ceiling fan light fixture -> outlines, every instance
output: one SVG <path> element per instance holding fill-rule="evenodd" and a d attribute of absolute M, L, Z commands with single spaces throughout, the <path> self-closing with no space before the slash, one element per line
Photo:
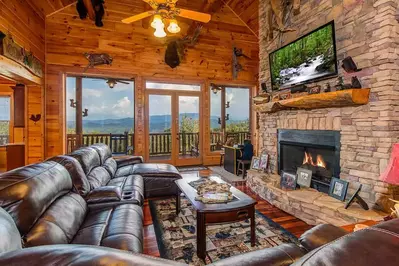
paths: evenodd
<path fill-rule="evenodd" d="M 113 79 L 109 79 L 106 83 L 108 84 L 109 88 L 113 89 L 115 86 L 117 82 L 114 80 Z"/>
<path fill-rule="evenodd" d="M 166 31 L 165 33 L 164 27 L 158 27 L 154 33 L 154 36 L 159 38 L 163 38 L 167 36 Z"/>
<path fill-rule="evenodd" d="M 163 24 L 162 16 L 158 14 L 154 15 L 154 18 L 151 24 L 151 28 L 152 26 L 154 29 L 158 29 L 157 28 L 162 26 L 163 28 L 164 26 L 164 22 Z"/>
<path fill-rule="evenodd" d="M 171 19 L 173 20 L 170 20 L 170 23 L 168 29 L 169 32 L 175 34 L 179 32 L 180 32 L 181 29 L 178 24 L 176 20 L 175 19 Z"/>

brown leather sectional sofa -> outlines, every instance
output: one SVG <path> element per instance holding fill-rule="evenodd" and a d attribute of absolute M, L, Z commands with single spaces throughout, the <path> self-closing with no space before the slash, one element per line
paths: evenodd
<path fill-rule="evenodd" d="M 28 166 L 0 175 L 0 265 L 149 265 L 183 265 L 172 261 L 140 255 L 143 249 L 143 214 L 141 206 L 144 197 L 156 195 L 175 196 L 177 190 L 173 186 L 175 178 L 181 178 L 173 166 L 144 164 L 141 157 L 129 157 L 115 160 L 106 145 L 97 145 L 93 147 L 84 148 L 66 156 L 58 156 L 42 163 Z M 243 265 L 247 266 L 276 265 L 399 265 L 399 218 L 368 229 L 349 234 L 340 228 L 329 225 L 317 226 L 303 234 L 300 240 L 301 246 L 286 244 L 276 247 L 248 253 L 222 260 L 211 265 L 222 266 Z M 166 184 L 163 191 L 156 186 Z M 148 185 L 150 192 L 146 192 Z"/>

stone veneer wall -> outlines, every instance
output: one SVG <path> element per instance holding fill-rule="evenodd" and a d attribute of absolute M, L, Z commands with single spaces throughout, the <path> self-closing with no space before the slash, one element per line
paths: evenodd
<path fill-rule="evenodd" d="M 271 89 L 268 54 L 279 47 L 330 21 L 335 20 L 336 41 L 338 61 L 350 55 L 363 71 L 359 73 L 362 86 L 371 89 L 370 103 L 364 106 L 339 108 L 322 109 L 307 111 L 283 111 L 272 114 L 261 114 L 260 118 L 259 141 L 259 151 L 266 150 L 271 154 L 271 165 L 273 172 L 277 172 L 277 129 L 337 130 L 341 132 L 341 179 L 350 181 L 349 196 L 361 183 L 364 186 L 360 195 L 373 207 L 389 210 L 389 203 L 386 197 L 398 197 L 399 192 L 398 188 L 379 181 L 379 176 L 385 169 L 389 159 L 392 144 L 398 142 L 399 136 L 399 27 L 395 17 L 398 6 L 398 0 L 306 0 L 301 2 L 301 10 L 299 16 L 290 15 L 287 26 L 294 28 L 295 32 L 286 33 L 271 42 L 267 40 L 265 27 L 267 23 L 265 17 L 266 1 L 260 1 L 260 82 L 266 82 Z M 336 78 L 317 82 L 322 86 L 327 82 L 334 86 Z M 350 84 L 350 77 L 346 77 L 345 82 Z M 339 66 L 339 74 L 345 74 Z"/>

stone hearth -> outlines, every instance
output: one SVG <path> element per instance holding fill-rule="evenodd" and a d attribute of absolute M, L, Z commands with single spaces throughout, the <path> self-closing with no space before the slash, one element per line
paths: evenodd
<path fill-rule="evenodd" d="M 327 223 L 339 226 L 356 223 L 363 222 L 367 220 L 381 221 L 388 214 L 374 210 L 365 211 L 356 203 L 352 204 L 348 209 L 344 209 L 344 203 L 314 189 L 302 189 L 290 191 L 280 189 L 280 176 L 263 174 L 253 170 L 248 170 L 247 184 L 255 193 L 275 206 L 295 216 L 309 224 L 313 225 Z"/>

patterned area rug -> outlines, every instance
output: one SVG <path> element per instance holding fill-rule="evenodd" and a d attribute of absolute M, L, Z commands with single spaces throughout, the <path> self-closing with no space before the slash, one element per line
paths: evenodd
<path fill-rule="evenodd" d="M 175 199 L 155 200 L 149 202 L 159 249 L 161 257 L 193 265 L 205 265 L 235 255 L 255 250 L 277 246 L 283 243 L 293 243 L 298 244 L 297 238 L 279 225 L 259 212 L 256 212 L 256 233 L 257 241 L 255 247 L 251 247 L 250 240 L 250 224 L 249 220 L 236 223 L 216 225 L 209 225 L 206 227 L 207 237 L 207 255 L 205 263 L 196 256 L 196 213 L 190 202 L 186 199 L 182 197 L 181 202 L 181 213 L 177 217 L 175 213 Z"/>

